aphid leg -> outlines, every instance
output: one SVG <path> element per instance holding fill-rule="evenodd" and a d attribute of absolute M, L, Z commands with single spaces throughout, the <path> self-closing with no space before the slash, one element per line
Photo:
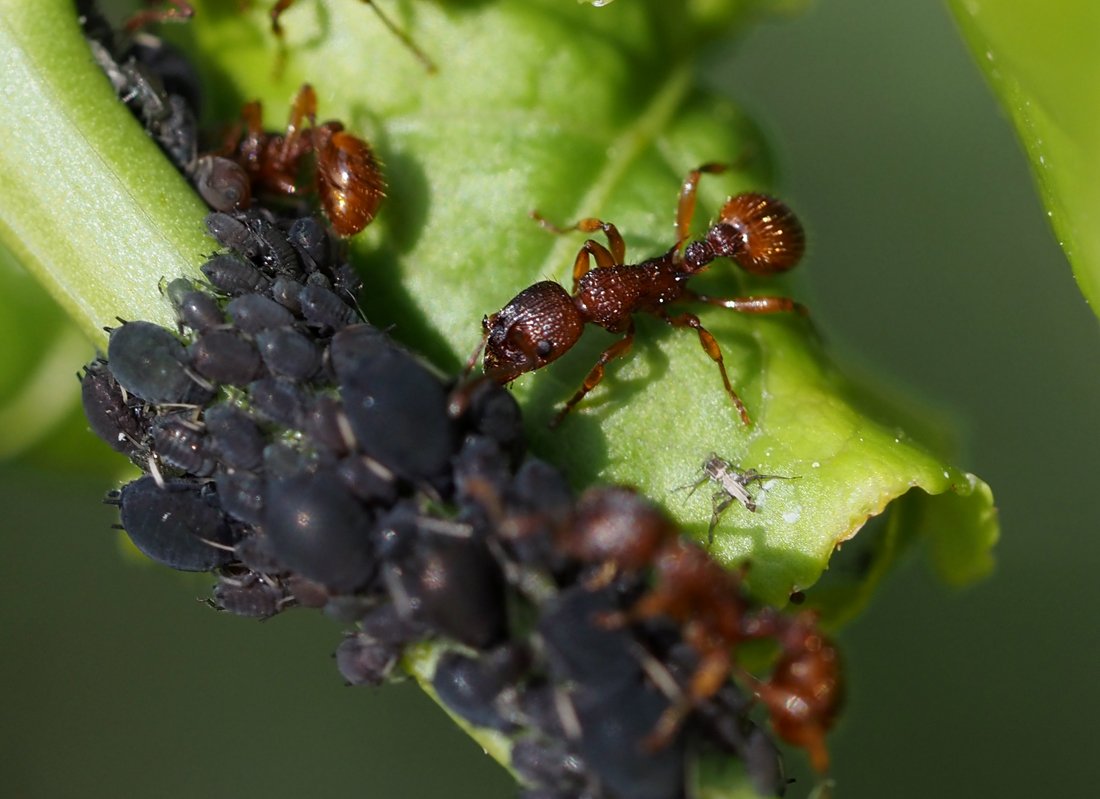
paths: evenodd
<path fill-rule="evenodd" d="M 559 425 L 572 408 L 603 379 L 605 371 L 604 367 L 612 360 L 626 354 L 631 348 L 635 333 L 633 321 L 631 321 L 626 329 L 624 337 L 614 343 L 602 352 L 594 367 L 590 371 L 583 382 L 582 386 L 568 401 L 552 420 L 549 426 L 553 429 Z"/>
<path fill-rule="evenodd" d="M 707 545 L 708 549 L 713 545 L 714 531 L 722 515 L 729 506 L 734 502 L 734 498 L 722 491 L 715 493 L 712 498 L 712 514 L 708 529 L 708 538 Z M 755 510 L 755 503 L 751 509 Z"/>
<path fill-rule="evenodd" d="M 131 33 L 152 24 L 167 22 L 185 22 L 194 16 L 194 7 L 186 0 L 167 0 L 168 7 L 158 9 L 150 8 L 136 12 L 126 21 L 124 28 L 126 32 Z"/>
<path fill-rule="evenodd" d="M 722 354 L 718 344 L 711 333 L 703 326 L 696 315 L 689 313 L 685 313 L 673 316 L 664 313 L 660 313 L 661 318 L 674 327 L 690 327 L 696 330 L 701 345 L 710 358 L 718 365 L 725 389 L 738 411 L 744 424 L 751 425 L 752 423 L 745 406 L 730 382 L 726 371 Z"/>
<path fill-rule="evenodd" d="M 728 167 L 724 164 L 711 162 L 704 164 L 688 173 L 682 184 L 677 208 L 676 223 L 677 235 L 679 244 L 678 249 L 683 246 L 690 234 L 690 225 L 695 211 L 698 183 L 702 174 L 718 174 L 724 172 Z"/>
<path fill-rule="evenodd" d="M 685 290 L 682 299 L 696 301 L 748 314 L 764 314 L 796 312 L 804 316 L 809 316 L 808 309 L 803 305 L 787 297 L 775 296 L 721 298 L 698 294 L 689 290 Z"/>

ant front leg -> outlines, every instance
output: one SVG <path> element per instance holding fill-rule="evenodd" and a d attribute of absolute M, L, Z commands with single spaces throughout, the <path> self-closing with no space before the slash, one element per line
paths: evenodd
<path fill-rule="evenodd" d="M 689 327 L 696 330 L 701 346 L 711 359 L 718 365 L 725 389 L 738 411 L 744 424 L 748 426 L 752 424 L 746 408 L 739 396 L 730 383 L 724 364 L 724 360 L 718 344 L 714 337 L 702 324 L 695 314 L 687 313 L 671 316 L 664 312 L 658 315 L 673 327 Z"/>
<path fill-rule="evenodd" d="M 678 240 L 677 249 L 681 248 L 690 235 L 690 225 L 695 210 L 698 184 L 702 174 L 719 174 L 725 172 L 728 167 L 724 164 L 711 162 L 702 165 L 688 173 L 682 184 L 677 209 L 676 224 Z"/>
<path fill-rule="evenodd" d="M 623 338 L 614 343 L 602 352 L 597 362 L 587 375 L 580 389 L 570 398 L 562 409 L 555 415 L 550 424 L 550 428 L 556 428 L 577 403 L 588 393 L 600 383 L 605 373 L 605 366 L 611 361 L 626 354 L 631 348 L 635 333 L 633 321 L 631 321 L 628 326 Z"/>
<path fill-rule="evenodd" d="M 573 287 L 574 293 L 581 277 L 591 269 L 591 258 L 595 258 L 598 269 L 620 265 L 625 262 L 625 243 L 620 233 L 615 225 L 596 218 L 585 218 L 573 225 L 565 227 L 558 226 L 548 220 L 537 211 L 532 211 L 529 216 L 546 230 L 559 235 L 575 231 L 590 233 L 601 230 L 607 238 L 608 248 L 591 239 L 585 242 L 575 259 L 573 273 L 574 282 Z"/>

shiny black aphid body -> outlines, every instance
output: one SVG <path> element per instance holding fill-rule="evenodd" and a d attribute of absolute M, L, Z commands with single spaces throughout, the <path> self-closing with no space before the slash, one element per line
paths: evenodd
<path fill-rule="evenodd" d="M 190 481 L 168 481 L 162 488 L 153 477 L 145 476 L 123 487 L 118 497 L 122 525 L 137 548 L 153 560 L 182 571 L 209 571 L 232 561 L 232 552 L 216 545 L 232 548 L 235 537 L 223 514 L 203 496 L 200 486 Z"/>

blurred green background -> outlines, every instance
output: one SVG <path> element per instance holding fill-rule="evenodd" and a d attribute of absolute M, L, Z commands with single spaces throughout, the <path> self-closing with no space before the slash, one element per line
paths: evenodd
<path fill-rule="evenodd" d="M 832 741 L 838 797 L 1020 797 L 1085 794 L 1096 779 L 1073 745 L 1090 739 L 1099 707 L 1097 593 L 1087 587 L 1100 555 L 1100 511 L 1088 492 L 1100 471 L 1099 331 L 1044 220 L 1020 149 L 939 4 L 832 0 L 791 21 L 762 25 L 733 51 L 712 54 L 703 78 L 756 113 L 779 150 L 783 194 L 807 222 L 812 247 L 802 280 L 816 320 L 848 361 L 946 409 L 966 433 L 960 463 L 995 487 L 1004 530 L 995 577 L 961 593 L 943 588 L 912 555 L 888 581 L 868 611 L 841 634 L 851 685 L 848 708 Z M 290 613 L 261 624 L 214 613 L 194 599 L 208 592 L 210 577 L 189 578 L 120 557 L 113 532 L 114 510 L 99 504 L 119 462 L 103 449 L 98 470 L 44 471 L 35 452 L 0 468 L 5 533 L 0 539 L 0 682 L 0 793 L 12 797 L 195 796 L 351 796 L 504 799 L 516 791 L 510 779 L 411 685 L 372 690 L 344 688 L 329 655 L 339 641 L 341 627 L 315 615 Z M 790 759 L 801 779 L 789 795 L 805 796 L 810 784 L 797 754 Z"/>

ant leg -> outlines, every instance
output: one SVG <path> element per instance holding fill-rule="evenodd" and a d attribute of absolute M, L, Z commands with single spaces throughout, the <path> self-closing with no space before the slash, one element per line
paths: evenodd
<path fill-rule="evenodd" d="M 661 312 L 659 316 L 674 327 L 690 327 L 696 330 L 701 345 L 710 358 L 718 365 L 725 389 L 738 411 L 744 424 L 748 426 L 752 424 L 746 408 L 730 382 L 724 364 L 724 360 L 718 344 L 711 333 L 703 326 L 697 316 L 688 312 L 674 317 Z"/>
<path fill-rule="evenodd" d="M 468 359 L 460 376 L 466 378 L 473 369 L 479 356 L 481 355 L 487 343 L 489 332 L 486 318 L 483 322 L 484 331 L 479 344 Z"/>
<path fill-rule="evenodd" d="M 592 239 L 587 239 L 578 252 L 574 262 L 573 273 L 572 293 L 577 294 L 579 280 L 591 270 L 591 258 L 596 258 L 596 269 L 612 267 L 618 265 L 613 256 L 605 247 Z"/>
<path fill-rule="evenodd" d="M 427 54 L 416 45 L 409 34 L 397 27 L 395 23 L 385 14 L 373 0 L 360 0 L 365 4 L 370 5 L 384 26 L 407 48 L 429 73 L 437 73 L 437 67 Z M 287 0 L 280 0 L 280 2 L 289 4 Z"/>
<path fill-rule="evenodd" d="M 754 314 L 766 314 L 792 312 L 796 312 L 804 316 L 809 316 L 808 309 L 803 305 L 787 297 L 775 296 L 721 298 L 699 294 L 686 289 L 681 296 L 685 299 L 700 302 L 743 313 Z"/>
<path fill-rule="evenodd" d="M 186 0 L 167 0 L 167 4 L 172 7 L 157 9 L 148 9 L 136 12 L 125 22 L 124 29 L 127 33 L 131 33 L 151 24 L 167 22 L 185 22 L 194 16 L 194 7 Z"/>
<path fill-rule="evenodd" d="M 702 174 L 718 174 L 724 172 L 728 168 L 725 164 L 710 162 L 702 165 L 688 173 L 682 184 L 677 209 L 676 224 L 678 240 L 678 248 L 684 244 L 689 236 L 689 228 L 695 209 L 698 184 Z"/>
<path fill-rule="evenodd" d="M 284 38 L 284 31 L 279 21 L 279 17 L 294 4 L 297 0 L 278 0 L 271 9 L 270 14 L 272 33 L 281 40 Z"/>
<path fill-rule="evenodd" d="M 310 83 L 303 83 L 295 97 L 288 120 L 287 127 L 280 154 L 280 161 L 285 164 L 294 156 L 294 151 L 302 134 L 301 126 L 303 119 L 308 120 L 311 130 L 315 127 L 315 121 L 317 100 L 315 92 Z"/>
<path fill-rule="evenodd" d="M 597 362 L 585 378 L 581 387 L 567 402 L 550 423 L 551 428 L 556 428 L 577 403 L 583 399 L 585 395 L 598 385 L 604 376 L 606 364 L 618 357 L 625 355 L 631 348 L 635 332 L 634 325 L 631 321 L 623 338 L 617 341 L 602 352 Z"/>
<path fill-rule="evenodd" d="M 584 218 L 572 225 L 563 227 L 550 222 L 535 209 L 528 214 L 544 229 L 555 234 L 563 234 L 576 231 L 590 233 L 600 230 L 605 234 L 613 261 L 610 265 L 619 265 L 625 262 L 625 243 L 620 233 L 614 224 L 595 218 Z"/>

